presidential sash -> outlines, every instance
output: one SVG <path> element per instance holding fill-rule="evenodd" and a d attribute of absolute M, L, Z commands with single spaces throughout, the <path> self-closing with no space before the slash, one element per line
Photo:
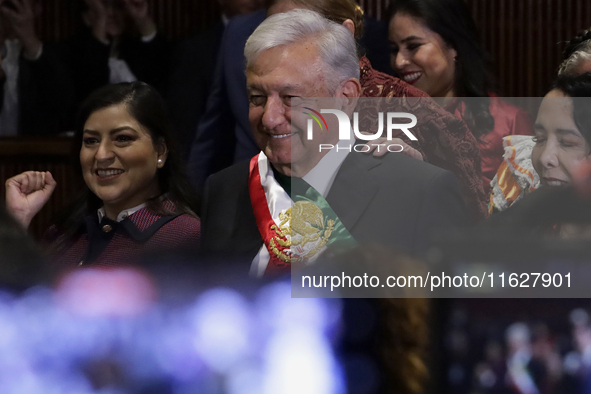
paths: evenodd
<path fill-rule="evenodd" d="M 328 247 L 333 245 L 339 253 L 355 246 L 356 242 L 322 195 L 302 179 L 285 177 L 278 174 L 274 175 L 266 156 L 262 152 L 250 160 L 249 192 L 259 232 L 269 253 L 270 259 L 265 273 L 284 272 L 291 268 L 292 264 L 299 263 L 304 265 L 313 262 Z"/>

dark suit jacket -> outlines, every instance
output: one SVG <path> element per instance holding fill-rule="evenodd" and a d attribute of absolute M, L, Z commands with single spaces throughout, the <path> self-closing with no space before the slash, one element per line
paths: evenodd
<path fill-rule="evenodd" d="M 327 201 L 354 238 L 361 244 L 376 242 L 403 249 L 414 254 L 423 254 L 428 246 L 431 234 L 436 230 L 465 225 L 466 221 L 465 207 L 454 174 L 402 154 L 389 154 L 379 158 L 359 153 L 350 153 L 342 165 L 328 194 Z M 248 161 L 235 165 L 210 177 L 207 182 L 202 212 L 204 240 L 203 245 L 206 252 L 234 257 L 250 261 L 255 257 L 263 242 L 258 231 L 248 192 Z"/>
<path fill-rule="evenodd" d="M 69 61 L 77 92 L 77 96 L 79 103 L 96 89 L 109 83 L 109 68 L 108 64 L 110 53 L 110 46 L 100 42 L 86 29 L 68 44 L 69 48 Z M 152 41 L 145 43 L 139 38 L 126 35 L 121 38 L 119 50 L 119 58 L 125 60 L 130 69 L 138 80 L 149 84 L 163 93 L 164 91 L 170 55 L 169 47 L 166 38 L 158 32 Z"/>
<path fill-rule="evenodd" d="M 202 116 L 205 111 L 207 101 L 213 80 L 218 52 L 224 30 L 224 25 L 221 20 L 210 28 L 203 32 L 188 38 L 180 42 L 175 49 L 171 60 L 170 73 L 165 96 L 171 118 L 177 138 L 184 154 L 188 156 L 195 132 Z"/>
<path fill-rule="evenodd" d="M 230 165 L 235 161 L 245 160 L 253 156 L 259 150 L 253 138 L 248 119 L 249 106 L 246 90 L 246 76 L 245 72 L 244 47 L 248 38 L 256 28 L 266 17 L 266 10 L 261 10 L 253 13 L 232 18 L 226 27 L 220 47 L 213 83 L 205 112 L 199 124 L 193 141 L 188 163 L 191 180 L 196 187 L 201 188 L 208 176 Z M 235 145 L 226 143 L 233 135 L 235 139 Z M 216 157 L 221 154 L 223 158 Z"/>
<path fill-rule="evenodd" d="M 42 54 L 39 59 L 32 61 L 26 59 L 21 55 L 19 62 L 18 91 L 19 97 L 19 127 L 18 134 L 25 136 L 44 136 L 53 135 L 71 129 L 71 114 L 75 104 L 73 83 L 65 63 L 59 52 L 60 48 L 56 44 L 44 43 Z M 3 104 L 3 82 L 0 86 L 0 111 Z"/>

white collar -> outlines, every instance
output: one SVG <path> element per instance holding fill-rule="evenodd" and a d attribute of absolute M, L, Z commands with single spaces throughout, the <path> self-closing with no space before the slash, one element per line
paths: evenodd
<path fill-rule="evenodd" d="M 340 168 L 350 151 L 352 142 L 354 144 L 355 140 L 339 140 L 339 142 L 320 160 L 316 166 L 301 178 L 316 189 L 322 196 L 326 198 Z"/>
<path fill-rule="evenodd" d="M 120 222 L 130 216 L 134 213 L 144 208 L 147 204 L 148 203 L 143 203 L 135 207 L 129 208 L 131 209 L 126 209 L 120 212 L 117 217 L 116 222 Z M 97 210 L 98 220 L 99 218 L 99 224 L 102 220 L 104 216 L 105 217 L 106 216 L 104 206 Z"/>

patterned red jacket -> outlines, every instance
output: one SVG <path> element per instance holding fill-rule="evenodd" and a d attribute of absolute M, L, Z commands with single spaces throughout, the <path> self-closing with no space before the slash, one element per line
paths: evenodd
<path fill-rule="evenodd" d="M 184 247 L 198 247 L 201 235 L 201 224 L 199 219 L 188 214 L 181 214 L 169 216 L 160 216 L 153 213 L 146 207 L 139 210 L 120 222 L 114 221 L 104 217 L 99 224 L 97 214 L 91 214 L 86 217 L 85 223 L 79 234 L 65 250 L 50 253 L 50 258 L 54 264 L 55 269 L 61 272 L 81 266 L 104 267 L 114 267 L 132 265 L 136 264 L 141 256 L 157 252 L 163 252 Z"/>
<path fill-rule="evenodd" d="M 397 78 L 380 72 L 372 68 L 368 59 L 364 57 L 359 61 L 361 72 L 360 81 L 362 88 L 361 97 L 378 97 L 387 98 L 398 97 L 407 99 L 395 101 L 384 101 L 384 105 L 388 105 L 388 111 L 392 111 L 392 105 L 397 105 L 396 111 L 413 113 L 417 118 L 417 124 L 412 130 L 418 141 L 410 141 L 403 135 L 393 136 L 400 137 L 420 152 L 426 162 L 450 171 L 457 177 L 470 217 L 474 223 L 488 217 L 487 203 L 488 197 L 484 190 L 482 181 L 480 149 L 477 141 L 467 126 L 463 121 L 440 106 L 425 93 Z M 360 116 L 360 124 L 365 121 L 374 122 L 363 117 L 363 109 L 358 109 Z"/>

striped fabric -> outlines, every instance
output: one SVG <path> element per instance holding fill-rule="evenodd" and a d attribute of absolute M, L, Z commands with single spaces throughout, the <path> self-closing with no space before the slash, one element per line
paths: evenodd
<path fill-rule="evenodd" d="M 89 245 L 89 234 L 85 232 L 73 242 L 71 246 L 57 256 L 49 256 L 58 271 L 70 270 L 79 266 L 106 267 L 115 267 L 133 265 L 137 264 L 141 256 L 175 250 L 185 247 L 197 248 L 200 242 L 201 232 L 200 220 L 187 214 L 180 215 L 165 223 L 155 223 L 163 217 L 150 212 L 146 207 L 132 214 L 127 220 L 139 231 L 138 235 L 155 232 L 145 240 L 139 239 L 125 230 L 125 226 L 116 227 L 112 238 L 105 248 L 93 262 L 83 261 Z M 169 208 L 174 208 L 171 202 Z"/>
<path fill-rule="evenodd" d="M 490 214 L 502 211 L 510 207 L 514 203 L 519 200 L 527 193 L 536 189 L 540 186 L 540 180 L 538 175 L 535 171 L 531 158 L 532 150 L 535 144 L 533 140 L 534 136 L 511 135 L 503 138 L 504 153 L 503 161 L 491 183 L 489 210 Z"/>

